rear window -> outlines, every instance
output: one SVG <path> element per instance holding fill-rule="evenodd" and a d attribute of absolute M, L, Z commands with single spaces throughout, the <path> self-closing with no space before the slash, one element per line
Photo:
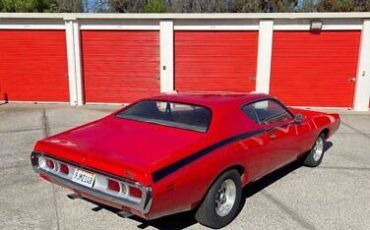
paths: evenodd
<path fill-rule="evenodd" d="M 127 119 L 158 124 L 171 127 L 179 128 L 201 132 L 205 132 L 208 130 L 211 120 L 211 112 L 208 108 L 200 106 L 180 103 L 161 101 L 150 100 L 146 100 L 137 103 L 131 106 L 117 114 L 117 117 Z"/>

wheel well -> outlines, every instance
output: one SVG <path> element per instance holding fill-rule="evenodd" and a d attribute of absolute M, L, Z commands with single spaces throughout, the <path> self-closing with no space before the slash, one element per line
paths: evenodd
<path fill-rule="evenodd" d="M 227 168 L 217 175 L 210 184 L 207 189 L 207 190 L 200 201 L 195 203 L 191 205 L 192 207 L 193 208 L 198 206 L 200 202 L 201 201 L 202 201 L 207 194 L 209 190 L 217 179 L 224 173 L 231 170 L 236 170 L 240 175 L 242 183 L 245 181 L 247 176 L 246 175 L 244 167 L 240 165 L 234 165 L 232 166 Z"/>
<path fill-rule="evenodd" d="M 232 169 L 234 169 L 238 171 L 240 175 L 243 175 L 244 173 L 244 167 L 240 165 L 236 165 L 234 166 L 233 166 L 225 170 L 224 172 L 228 171 Z"/>
<path fill-rule="evenodd" d="M 245 176 L 246 178 L 246 173 L 244 167 L 240 165 L 236 165 L 232 166 L 226 169 L 219 174 L 214 180 L 215 180 L 221 175 L 226 172 L 234 169 L 235 170 L 240 174 L 242 183 L 244 183 L 242 182 L 246 179 Z"/>
<path fill-rule="evenodd" d="M 323 133 L 325 137 L 325 139 L 327 139 L 329 135 L 329 130 L 330 129 L 326 128 L 320 133 Z"/>

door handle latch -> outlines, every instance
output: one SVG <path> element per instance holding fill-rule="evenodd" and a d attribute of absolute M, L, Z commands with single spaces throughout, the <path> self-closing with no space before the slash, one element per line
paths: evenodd
<path fill-rule="evenodd" d="M 256 81 L 256 77 L 249 77 L 249 80 L 255 82 Z"/>
<path fill-rule="evenodd" d="M 277 136 L 275 136 L 277 135 L 273 133 L 269 135 L 271 139 L 276 139 Z"/>
<path fill-rule="evenodd" d="M 356 81 L 356 77 L 350 77 L 346 79 L 351 82 L 355 82 Z"/>

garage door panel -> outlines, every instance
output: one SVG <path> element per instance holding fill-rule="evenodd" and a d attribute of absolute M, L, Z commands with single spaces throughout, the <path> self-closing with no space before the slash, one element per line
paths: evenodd
<path fill-rule="evenodd" d="M 249 80 L 256 76 L 257 49 L 258 33 L 253 31 L 175 31 L 175 86 L 176 90 L 180 91 L 232 91 L 247 92 L 255 89 L 255 82 Z"/>
<path fill-rule="evenodd" d="M 159 93 L 159 36 L 158 31 L 82 31 L 81 35 L 82 41 L 83 72 L 84 76 L 85 94 L 85 102 L 109 102 L 128 103 L 141 98 L 155 95 Z"/>
<path fill-rule="evenodd" d="M 7 99 L 11 101 L 69 101 L 68 91 L 67 66 L 66 40 L 64 31 L 14 30 L 4 30 L 0 32 L 0 99 Z"/>
<path fill-rule="evenodd" d="M 282 31 L 276 31 L 274 34 L 272 58 L 271 85 L 270 94 L 276 96 L 289 105 L 318 106 L 343 107 L 352 107 L 354 90 L 355 84 L 348 79 L 356 76 L 360 36 L 360 31 L 323 31 L 319 33 L 313 33 L 306 31 L 296 31 L 292 32 Z"/>

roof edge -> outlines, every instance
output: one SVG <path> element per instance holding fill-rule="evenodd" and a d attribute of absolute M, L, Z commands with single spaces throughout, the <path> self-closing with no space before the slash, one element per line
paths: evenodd
<path fill-rule="evenodd" d="M 186 19 L 195 19 L 199 20 L 206 19 L 228 19 L 232 20 L 239 19 L 359 19 L 357 18 L 363 19 L 370 18 L 370 12 L 356 12 L 344 13 L 339 13 L 158 13 L 150 14 L 138 13 L 134 14 L 128 13 L 56 13 L 0 13 L 0 20 L 3 19 L 61 19 L 66 20 L 89 19 L 146 19 L 151 20 L 155 19 L 159 20 L 161 19 L 165 20 Z"/>

